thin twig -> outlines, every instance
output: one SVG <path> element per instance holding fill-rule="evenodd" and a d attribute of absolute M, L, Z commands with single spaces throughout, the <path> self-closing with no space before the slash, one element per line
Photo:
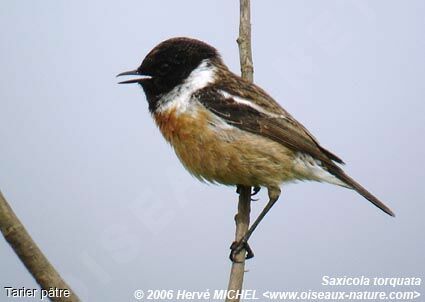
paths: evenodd
<path fill-rule="evenodd" d="M 239 36 L 237 40 L 239 48 L 240 57 L 241 73 L 243 78 L 251 82 L 253 81 L 253 68 L 251 44 L 250 4 L 250 0 L 240 0 L 240 15 Z M 245 186 L 240 186 L 239 194 L 238 211 L 235 217 L 236 229 L 235 241 L 241 240 L 248 230 L 250 221 L 251 197 L 251 187 Z M 242 289 L 245 270 L 245 258 L 246 252 L 244 249 L 235 256 L 236 263 L 233 261 L 228 286 L 228 294 L 231 290 L 231 298 L 227 297 L 225 302 L 237 302 L 240 300 L 239 295 L 235 295 L 232 293 L 240 293 Z"/>
<path fill-rule="evenodd" d="M 240 186 L 239 200 L 238 207 L 238 212 L 235 217 L 236 227 L 236 231 L 235 240 L 238 241 L 245 235 L 248 230 L 249 226 L 250 220 L 251 187 Z M 244 248 L 242 251 L 235 256 L 235 262 L 232 263 L 231 271 L 228 286 L 228 291 L 229 295 L 226 299 L 226 302 L 237 302 L 240 300 L 236 294 L 241 292 L 242 288 L 245 270 L 245 256 L 246 252 Z"/>
<path fill-rule="evenodd" d="M 53 297 L 49 300 L 56 302 L 77 302 L 81 301 L 61 277 L 32 239 L 18 218 L 13 211 L 0 191 L 0 230 L 7 241 L 28 270 L 42 289 L 47 290 L 51 289 L 55 290 L 58 289 L 54 295 L 59 295 L 59 289 L 63 290 L 61 293 L 62 297 Z M 69 296 L 65 297 L 66 293 L 65 290 L 69 292 Z"/>
<path fill-rule="evenodd" d="M 250 0 L 240 0 L 240 15 L 239 36 L 237 41 L 239 48 L 240 60 L 241 74 L 243 78 L 253 83 L 253 72 L 254 72 L 252 56 L 251 39 L 250 6 Z"/>

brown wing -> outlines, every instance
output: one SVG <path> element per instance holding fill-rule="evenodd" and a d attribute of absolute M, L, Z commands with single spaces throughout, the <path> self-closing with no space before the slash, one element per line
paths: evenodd
<path fill-rule="evenodd" d="M 333 162 L 343 163 L 340 158 L 320 146 L 316 139 L 298 122 L 291 116 L 263 91 L 255 86 L 250 84 L 248 89 L 244 89 L 244 93 L 236 94 L 235 89 L 233 92 L 227 87 L 208 87 L 201 90 L 195 95 L 196 99 L 207 108 L 223 119 L 229 124 L 249 132 L 269 138 L 293 150 L 311 155 L 314 158 L 321 161 L 322 166 L 328 171 L 344 182 L 389 215 L 394 216 L 394 213 L 376 197 L 351 178 L 339 167 Z M 243 101 L 237 98 L 243 98 Z"/>
<path fill-rule="evenodd" d="M 243 130 L 267 137 L 295 151 L 306 153 L 319 160 L 325 163 L 335 161 L 339 163 L 344 163 L 340 158 L 320 146 L 316 139 L 298 122 L 263 91 L 259 87 L 249 84 L 241 90 L 236 90 L 227 85 L 206 87 L 197 93 L 196 97 L 200 103 L 230 124 L 235 126 Z M 235 101 L 240 98 L 247 102 Z M 238 93 L 238 91 L 244 91 L 244 93 Z"/>
<path fill-rule="evenodd" d="M 258 86 L 243 79 L 237 75 L 229 76 L 227 71 L 225 72 L 220 81 L 215 84 L 215 89 L 227 92 L 232 95 L 251 101 L 267 111 L 279 114 L 282 118 L 281 122 L 289 123 L 288 127 L 291 129 L 291 133 L 287 133 L 288 136 L 296 132 L 299 137 L 309 141 L 327 157 L 333 161 L 343 164 L 344 163 L 339 157 L 322 147 L 314 136 L 301 124 L 296 120 L 271 97 L 262 89 Z"/>

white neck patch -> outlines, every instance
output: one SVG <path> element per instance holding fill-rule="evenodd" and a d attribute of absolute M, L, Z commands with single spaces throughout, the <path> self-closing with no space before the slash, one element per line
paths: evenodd
<path fill-rule="evenodd" d="M 189 107 L 189 102 L 193 93 L 205 87 L 209 84 L 214 82 L 215 78 L 216 69 L 213 64 L 210 63 L 208 59 L 201 62 L 189 75 L 185 81 L 181 84 L 175 87 L 169 92 L 161 96 L 157 110 L 159 112 L 163 112 L 173 108 L 179 113 L 186 111 Z"/>

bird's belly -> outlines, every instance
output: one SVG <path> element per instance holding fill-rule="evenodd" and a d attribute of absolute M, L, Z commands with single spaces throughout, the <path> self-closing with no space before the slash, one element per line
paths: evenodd
<path fill-rule="evenodd" d="M 229 185 L 239 184 L 253 186 L 259 185 L 264 186 L 277 185 L 285 181 L 290 181 L 297 178 L 293 171 L 293 152 L 280 144 L 268 139 L 239 129 L 229 125 L 221 125 L 217 123 L 217 117 L 205 109 L 200 109 L 182 113 L 173 109 L 154 114 L 155 121 L 164 137 L 174 148 L 177 155 L 187 170 L 199 179 Z"/>

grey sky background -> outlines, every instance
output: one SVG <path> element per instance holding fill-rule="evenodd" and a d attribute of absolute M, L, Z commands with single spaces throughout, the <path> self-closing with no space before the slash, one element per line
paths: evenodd
<path fill-rule="evenodd" d="M 119 86 L 114 75 L 138 66 L 149 50 L 162 40 L 175 36 L 188 36 L 201 39 L 215 46 L 233 71 L 240 72 L 237 44 L 239 10 L 238 1 L 52 1 L 3 1 L 0 5 L 0 79 L 0 188 L 37 243 L 84 301 L 132 301 L 134 289 L 165 289 L 212 290 L 226 288 L 230 266 L 228 249 L 233 239 L 237 196 L 232 188 L 201 184 L 186 172 L 153 123 L 142 90 L 135 86 Z M 352 191 L 327 184 L 305 183 L 284 186 L 280 201 L 250 240 L 256 257 L 248 262 L 245 288 L 261 290 L 331 290 L 320 285 L 322 276 L 425 277 L 424 219 L 425 173 L 424 165 L 425 95 L 425 1 L 300 1 L 252 1 L 252 30 L 255 82 L 264 88 L 315 135 L 321 143 L 347 161 L 346 171 L 390 206 L 398 214 L 395 219 L 384 214 Z M 0 240 L 0 301 L 6 300 L 3 286 L 35 288 L 35 283 L 4 240 Z M 268 197 L 263 189 L 259 201 L 253 203 L 253 218 L 262 209 Z M 415 289 L 425 295 L 424 286 Z"/>

